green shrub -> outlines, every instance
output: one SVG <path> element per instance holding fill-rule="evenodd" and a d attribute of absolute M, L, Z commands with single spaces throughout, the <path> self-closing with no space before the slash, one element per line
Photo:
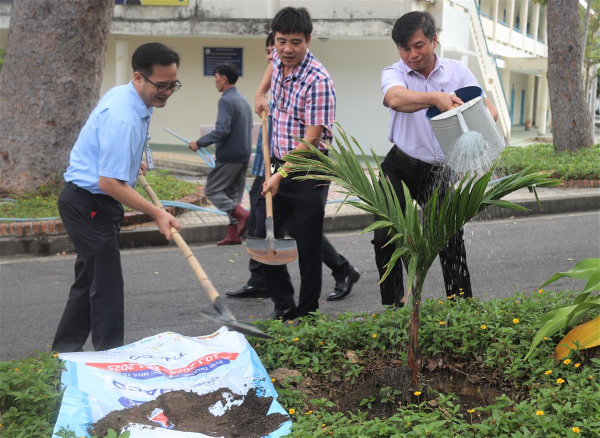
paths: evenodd
<path fill-rule="evenodd" d="M 516 173 L 530 165 L 542 160 L 536 169 L 551 169 L 555 171 L 555 176 L 563 180 L 574 179 L 600 179 L 600 143 L 589 147 L 579 149 L 574 152 L 568 152 L 555 153 L 553 144 L 540 144 L 524 147 L 509 147 L 504 150 L 500 157 L 500 164 L 497 171 L 506 175 Z"/>

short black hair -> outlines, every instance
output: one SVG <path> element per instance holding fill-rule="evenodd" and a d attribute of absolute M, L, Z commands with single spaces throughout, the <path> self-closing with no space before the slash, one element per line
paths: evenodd
<path fill-rule="evenodd" d="M 237 68 L 234 64 L 230 63 L 223 63 L 216 66 L 213 71 L 213 75 L 219 74 L 219 75 L 227 77 L 228 83 L 234 85 L 237 81 L 239 77 L 239 73 Z"/>
<path fill-rule="evenodd" d="M 266 40 L 266 45 L 265 47 L 273 46 L 275 45 L 274 34 L 273 32 L 270 32 L 267 37 Z"/>
<path fill-rule="evenodd" d="M 392 38 L 396 45 L 400 47 L 406 47 L 411 36 L 420 29 L 422 29 L 426 37 L 431 41 L 436 33 L 436 25 L 434 17 L 429 12 L 423 11 L 413 11 L 404 15 L 397 20 L 392 31 Z"/>
<path fill-rule="evenodd" d="M 312 33 L 313 27 L 311 17 L 307 9 L 302 7 L 301 8 L 287 7 L 282 9 L 276 14 L 271 23 L 271 29 L 274 35 L 277 32 L 286 35 L 294 33 L 303 33 L 307 39 Z"/>
<path fill-rule="evenodd" d="M 169 47 L 161 43 L 155 42 L 140 45 L 135 51 L 132 57 L 132 67 L 134 72 L 139 72 L 148 77 L 153 74 L 153 66 L 156 65 L 168 66 L 175 63 L 178 69 L 181 61 L 179 54 Z"/>

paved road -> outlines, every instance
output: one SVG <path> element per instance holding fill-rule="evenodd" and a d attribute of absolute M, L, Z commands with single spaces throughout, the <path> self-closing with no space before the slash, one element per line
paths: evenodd
<path fill-rule="evenodd" d="M 466 226 L 465 235 L 474 294 L 480 297 L 506 297 L 516 292 L 534 290 L 556 271 L 570 269 L 579 259 L 600 256 L 600 217 L 597 212 L 473 223 Z M 122 251 L 122 257 L 126 286 L 126 341 L 130 342 L 165 331 L 173 331 L 192 336 L 206 334 L 218 329 L 219 325 L 198 315 L 199 310 L 212 311 L 212 307 L 178 247 Z M 0 263 L 1 294 L 0 299 L 0 361 L 32 355 L 36 349 L 43 351 L 51 341 L 64 307 L 73 272 L 73 255 L 39 258 L 1 258 Z M 369 236 L 352 233 L 330 234 L 334 246 L 354 264 L 362 275 L 353 292 L 343 301 L 322 304 L 323 312 L 373 312 L 382 310 L 377 284 L 378 280 Z M 220 293 L 240 287 L 247 279 L 247 257 L 244 246 L 222 247 L 206 245 L 191 247 Z M 230 309 L 241 320 L 264 317 L 273 310 L 270 300 L 248 299 L 227 299 Z M 436 261 L 425 283 L 425 297 L 443 297 L 443 284 L 440 267 Z M 323 297 L 334 287 L 334 281 L 325 269 Z M 580 287 L 581 283 L 565 280 L 554 286 L 560 290 Z M 299 284 L 297 262 L 289 268 L 295 284 Z"/>

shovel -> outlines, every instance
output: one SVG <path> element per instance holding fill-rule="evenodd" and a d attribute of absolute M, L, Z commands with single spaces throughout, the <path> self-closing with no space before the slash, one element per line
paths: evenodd
<path fill-rule="evenodd" d="M 264 333 L 254 326 L 250 324 L 237 321 L 218 293 L 189 247 L 176 229 L 171 227 L 170 231 L 175 242 L 182 251 L 195 274 L 212 303 L 217 315 L 201 311 L 200 313 L 205 316 L 218 321 L 229 329 L 251 336 L 267 339 L 272 339 L 272 337 Z M 155 205 L 160 208 L 163 208 L 162 204 L 148 183 L 143 175 L 138 175 L 138 180 Z"/>
<path fill-rule="evenodd" d="M 272 192 L 267 192 L 265 196 L 266 202 L 266 211 L 267 215 L 265 224 L 266 228 L 266 239 L 247 236 L 247 252 L 249 257 L 261 263 L 269 265 L 282 265 L 287 264 L 293 261 L 297 258 L 297 252 L 296 241 L 292 239 L 275 239 L 274 234 Z M 269 180 L 271 175 L 270 150 L 266 111 L 262 111 L 263 151 L 265 175 L 265 181 Z"/>

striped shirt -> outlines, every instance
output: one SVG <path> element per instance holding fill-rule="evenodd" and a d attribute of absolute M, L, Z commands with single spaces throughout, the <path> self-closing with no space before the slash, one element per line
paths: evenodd
<path fill-rule="evenodd" d="M 273 73 L 271 81 L 271 97 L 273 104 L 273 145 L 272 149 L 275 156 L 281 158 L 296 149 L 296 137 L 304 138 L 307 126 L 324 126 L 322 141 L 326 143 L 331 143 L 333 136 L 332 131 L 335 120 L 336 95 L 333 81 L 322 64 L 308 50 L 304 59 L 295 68 L 289 76 L 283 77 L 283 64 L 274 49 L 273 64 Z M 319 149 L 326 151 L 325 145 L 320 144 Z"/>

